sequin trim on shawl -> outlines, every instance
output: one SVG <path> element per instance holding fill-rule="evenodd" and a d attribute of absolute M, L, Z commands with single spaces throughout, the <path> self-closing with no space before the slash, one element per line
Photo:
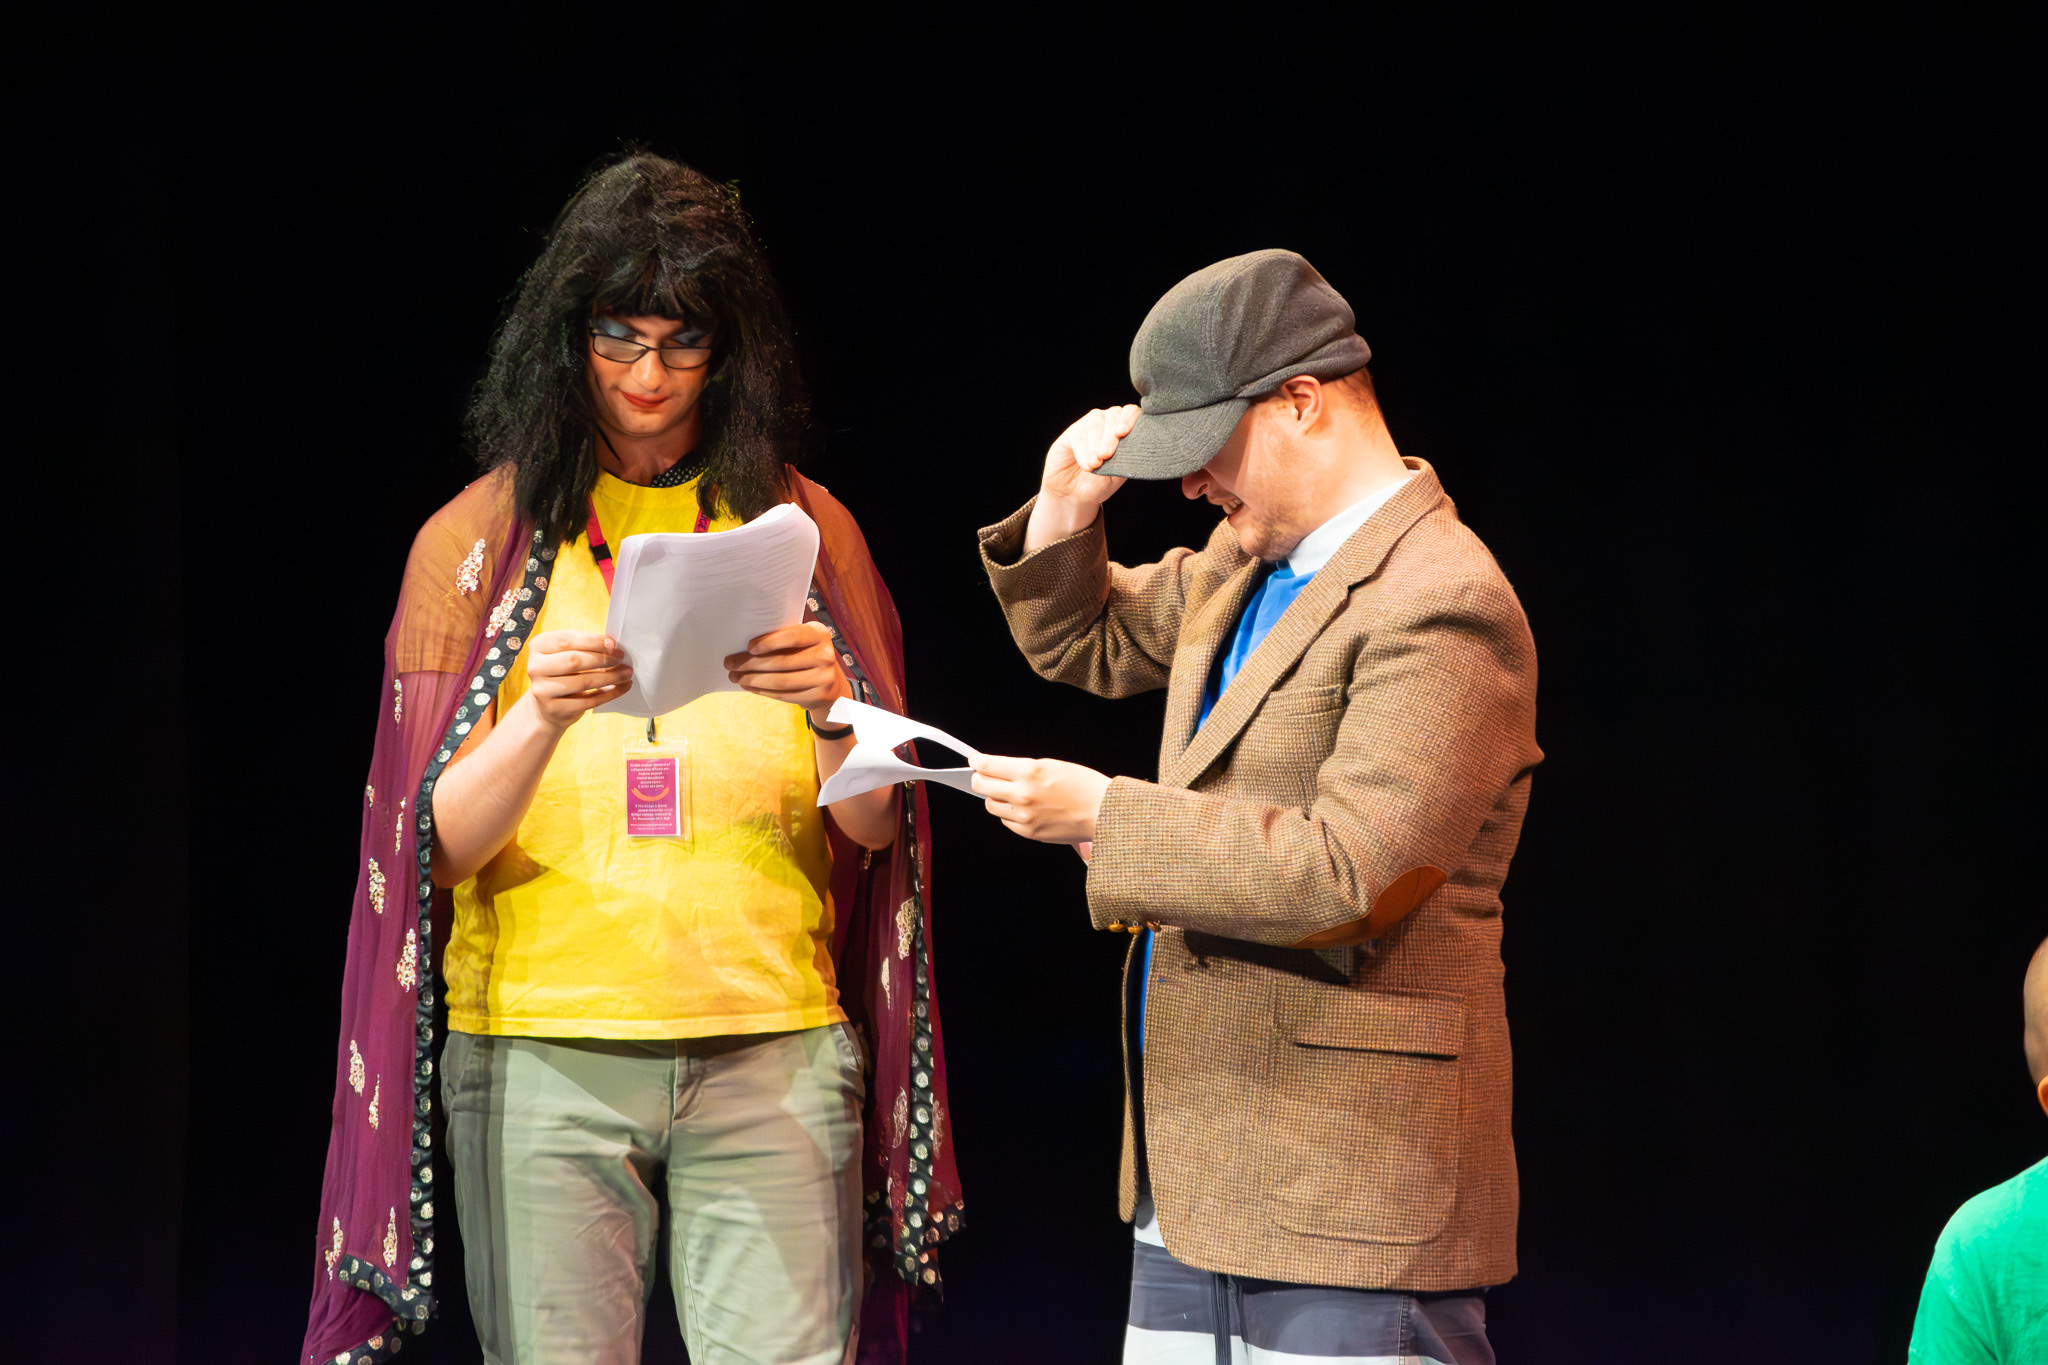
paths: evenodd
<path fill-rule="evenodd" d="M 943 1280 L 931 1250 L 960 1230 L 964 1223 L 964 1199 L 942 1208 L 928 1208 L 942 1115 L 933 1087 L 930 957 L 924 935 L 924 893 L 913 782 L 904 782 L 897 838 L 905 840 L 911 862 L 912 895 L 899 905 L 894 920 L 898 958 L 912 963 L 910 1087 L 907 1096 L 901 1092 L 890 1112 L 892 1147 L 909 1138 L 908 1189 L 898 1207 L 892 1183 L 888 1200 L 878 1191 L 868 1193 L 865 1235 L 869 1247 L 886 1252 L 903 1281 L 938 1288 Z M 856 700 L 877 705 L 878 695 L 814 586 L 806 604 L 814 616 L 831 631 L 835 648 L 855 688 Z M 893 1009 L 894 998 L 886 976 L 890 965 L 884 957 L 883 995 Z M 902 1123 L 907 1108 L 908 1132 Z"/>
<path fill-rule="evenodd" d="M 521 648 L 546 588 L 542 569 L 556 554 L 535 531 L 522 588 L 508 591 L 502 604 L 506 618 L 489 634 L 503 636 L 483 656 L 490 666 L 470 681 L 470 692 L 457 707 L 437 749 L 427 763 L 415 800 L 418 930 L 409 936 L 397 969 L 401 986 L 415 991 L 415 1057 L 409 1222 L 415 1252 L 406 1275 L 391 1275 L 353 1254 L 340 1254 L 343 1234 L 338 1217 L 334 1223 L 334 1245 L 329 1255 L 330 1274 L 357 1289 L 378 1296 L 396 1315 L 392 1328 L 330 1358 L 337 1365 L 380 1365 L 402 1349 L 401 1329 L 420 1334 L 434 1310 L 432 1258 L 435 1209 L 432 1197 L 431 1119 L 435 991 L 430 983 L 417 983 L 419 964 L 432 962 L 432 789 L 477 717 L 492 703 L 505 672 L 500 661 Z M 387 1263 L 397 1256 L 395 1212 L 383 1249 Z M 510 610 L 514 601 L 532 604 L 521 617 Z M 394 681 L 395 693 L 402 698 L 402 688 Z"/>

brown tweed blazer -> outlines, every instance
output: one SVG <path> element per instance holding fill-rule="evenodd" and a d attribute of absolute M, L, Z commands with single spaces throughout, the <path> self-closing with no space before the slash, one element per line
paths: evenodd
<path fill-rule="evenodd" d="M 1510 1044 L 1503 1003 L 1499 898 L 1541 753 L 1534 739 L 1535 653 L 1521 605 L 1488 550 L 1463 524 L 1428 464 L 1409 459 L 1416 472 L 1302 589 L 1196 730 L 1204 682 L 1257 580 L 1256 565 L 1222 523 L 1201 552 L 1179 549 L 1140 569 L 1108 562 L 1102 524 L 1019 559 L 1029 506 L 979 534 L 985 566 L 1020 649 L 1039 674 L 1110 698 L 1168 688 L 1158 783 L 1116 777 L 1099 815 L 1086 893 L 1096 927 L 1157 923 L 1139 1094 L 1127 1084 L 1121 1203 L 1128 1220 L 1143 1180 L 1169 1250 L 1198 1268 L 1276 1280 L 1416 1291 L 1459 1290 L 1500 1283 L 1514 1275 L 1518 1190 L 1510 1127 Z M 1137 997 L 1135 950 L 1125 964 L 1127 1025 Z"/>

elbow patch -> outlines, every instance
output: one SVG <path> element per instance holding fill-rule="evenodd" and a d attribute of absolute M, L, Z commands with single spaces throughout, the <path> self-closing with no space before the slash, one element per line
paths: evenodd
<path fill-rule="evenodd" d="M 1433 865 L 1420 865 L 1397 876 L 1378 895 L 1366 917 L 1307 937 L 1292 945 L 1297 948 L 1316 948 L 1346 946 L 1380 936 L 1397 924 L 1438 890 L 1447 881 L 1447 873 Z"/>

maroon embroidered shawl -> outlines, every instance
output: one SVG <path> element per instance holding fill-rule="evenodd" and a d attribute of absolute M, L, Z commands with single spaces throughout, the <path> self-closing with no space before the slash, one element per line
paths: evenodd
<path fill-rule="evenodd" d="M 385 650 L 385 680 L 368 783 L 342 994 L 330 1141 L 321 1195 L 304 1361 L 362 1365 L 387 1359 L 433 1315 L 437 1194 L 432 1149 L 435 947 L 447 929 L 451 900 L 430 881 L 432 787 L 531 633 L 557 552 L 518 517 L 507 474 L 479 478 L 432 518 L 414 541 Z M 868 1039 L 872 1058 L 862 1169 L 873 1276 L 859 1318 L 862 1365 L 904 1360 L 910 1288 L 940 1282 L 931 1249 L 961 1227 L 962 1202 L 948 1131 L 945 1073 L 929 943 L 929 826 L 922 783 L 905 792 L 896 841 L 874 856 L 831 828 L 834 955 L 842 1007 Z M 810 612 L 830 627 L 861 699 L 902 714 L 905 704 L 900 621 L 854 519 L 828 491 L 790 471 L 791 498 L 819 525 L 821 543 Z"/>

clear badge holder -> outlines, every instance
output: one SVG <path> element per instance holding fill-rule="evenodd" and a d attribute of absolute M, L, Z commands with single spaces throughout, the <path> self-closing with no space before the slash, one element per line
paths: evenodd
<path fill-rule="evenodd" d="M 626 743 L 623 752 L 626 835 L 633 839 L 660 839 L 692 845 L 690 759 L 687 737 L 661 738 L 654 718 L 649 718 L 645 736 Z"/>

